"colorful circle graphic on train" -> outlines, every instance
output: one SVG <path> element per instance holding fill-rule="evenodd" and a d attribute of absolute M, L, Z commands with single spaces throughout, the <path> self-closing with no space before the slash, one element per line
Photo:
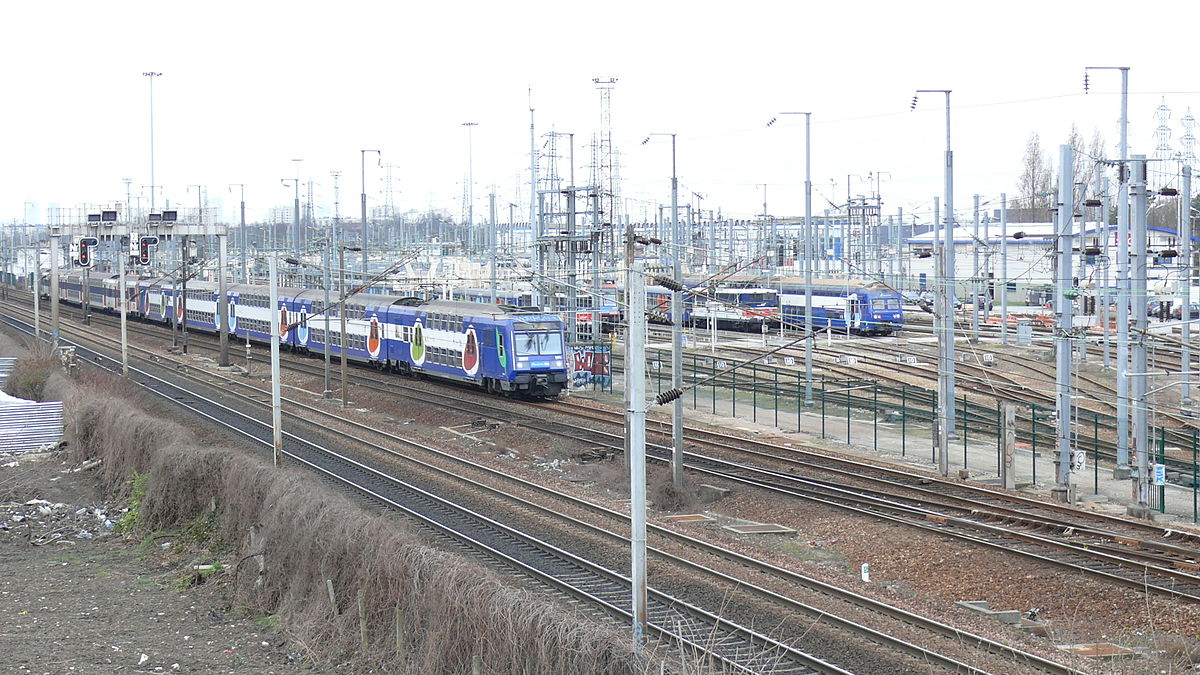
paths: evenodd
<path fill-rule="evenodd" d="M 410 353 L 413 364 L 418 366 L 423 365 L 425 358 L 425 354 L 424 331 L 422 321 L 418 319 L 414 322 L 410 347 Z"/>
<path fill-rule="evenodd" d="M 234 300 L 230 299 L 228 303 L 227 312 L 227 318 L 228 330 L 235 333 L 237 326 L 237 315 L 236 308 L 237 306 Z"/>
<path fill-rule="evenodd" d="M 370 320 L 369 333 L 367 341 L 367 349 L 371 358 L 378 358 L 380 351 L 381 345 L 379 321 L 376 315 L 372 315 Z"/>
<path fill-rule="evenodd" d="M 286 306 L 281 305 L 279 309 L 279 335 L 281 340 L 287 340 L 289 332 L 288 327 L 288 312 Z"/>
<path fill-rule="evenodd" d="M 184 300 L 180 298 L 176 298 L 176 305 L 175 310 L 177 321 L 183 322 L 184 318 Z"/>
<path fill-rule="evenodd" d="M 308 314 L 306 309 L 300 309 L 300 317 L 296 329 L 296 335 L 298 343 L 306 346 L 309 338 L 309 327 L 307 323 Z"/>
<path fill-rule="evenodd" d="M 471 327 L 466 330 L 466 342 L 462 356 L 462 369 L 469 375 L 474 375 L 478 372 L 480 364 L 479 351 L 475 328 Z"/>

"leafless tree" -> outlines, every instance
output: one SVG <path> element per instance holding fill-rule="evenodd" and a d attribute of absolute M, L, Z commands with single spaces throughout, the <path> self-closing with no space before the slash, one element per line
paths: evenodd
<path fill-rule="evenodd" d="M 1027 209 L 1031 212 L 1050 208 L 1053 202 L 1053 190 L 1052 169 L 1041 148 L 1039 135 L 1034 131 L 1028 140 L 1023 162 L 1023 168 L 1018 180 L 1018 195 L 1016 202 L 1018 208 Z"/>

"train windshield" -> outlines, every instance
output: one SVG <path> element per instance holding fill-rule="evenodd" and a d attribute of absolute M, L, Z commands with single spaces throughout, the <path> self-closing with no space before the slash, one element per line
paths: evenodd
<path fill-rule="evenodd" d="M 771 305 L 775 303 L 777 297 L 772 293 L 762 293 L 747 292 L 743 293 L 718 293 L 717 298 L 725 301 L 748 305 Z"/>
<path fill-rule="evenodd" d="M 888 297 L 884 298 L 875 298 L 872 303 L 873 309 L 878 310 L 900 310 L 900 299 L 898 298 Z"/>
<path fill-rule="evenodd" d="M 562 333 L 558 332 L 513 332 L 515 351 L 517 356 L 556 355 L 561 355 L 563 351 Z"/>

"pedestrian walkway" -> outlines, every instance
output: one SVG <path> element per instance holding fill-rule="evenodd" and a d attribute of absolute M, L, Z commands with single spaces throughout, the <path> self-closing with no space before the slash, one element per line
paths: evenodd
<path fill-rule="evenodd" d="M 938 466 L 929 421 L 888 419 L 888 414 L 873 415 L 868 411 L 841 408 L 821 410 L 810 408 L 796 409 L 794 398 L 784 402 L 760 395 L 756 406 L 752 393 L 739 390 L 735 399 L 726 388 L 712 389 L 707 384 L 683 394 L 685 424 L 691 422 L 751 433 L 762 439 L 778 439 L 779 443 L 806 444 L 823 450 L 862 457 L 912 469 L 916 472 L 937 473 Z M 1123 515 L 1135 500 L 1133 480 L 1113 478 L 1112 462 L 1096 463 L 1091 451 L 1082 470 L 1072 474 L 1071 500 L 1082 508 Z M 998 487 L 1000 452 L 994 433 L 951 440 L 948 456 L 949 474 L 957 478 L 963 470 L 969 480 Z M 1034 448 L 1031 443 L 1018 443 L 1014 459 L 1016 485 L 1019 490 L 1049 499 L 1056 480 L 1054 440 L 1049 434 Z M 1200 515 L 1197 487 L 1169 484 L 1150 488 L 1156 493 L 1153 502 L 1163 507 L 1153 513 L 1155 521 L 1191 527 Z M 619 408 L 623 406 L 623 373 L 615 372 L 610 391 L 597 391 L 586 388 L 572 391 L 570 396 L 594 399 Z M 648 357 L 650 371 L 647 385 L 651 419 L 657 415 L 669 425 L 669 406 L 654 406 L 653 397 L 661 389 L 669 388 L 669 373 L 656 379 L 653 355 Z M 662 360 L 669 362 L 669 348 L 663 352 Z"/>

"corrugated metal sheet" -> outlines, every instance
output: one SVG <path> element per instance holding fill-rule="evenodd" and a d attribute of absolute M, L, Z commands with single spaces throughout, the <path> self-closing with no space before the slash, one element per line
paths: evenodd
<path fill-rule="evenodd" d="M 6 397 L 0 400 L 0 455 L 13 455 L 54 446 L 61 442 L 63 434 L 63 404 L 59 402 L 36 402 Z M 12 369 L 15 359 L 3 358 L 0 362 L 0 390 Z"/>
<path fill-rule="evenodd" d="M 8 376 L 11 372 L 16 360 L 15 358 L 0 358 L 0 389 L 1 391 L 4 387 Z"/>

